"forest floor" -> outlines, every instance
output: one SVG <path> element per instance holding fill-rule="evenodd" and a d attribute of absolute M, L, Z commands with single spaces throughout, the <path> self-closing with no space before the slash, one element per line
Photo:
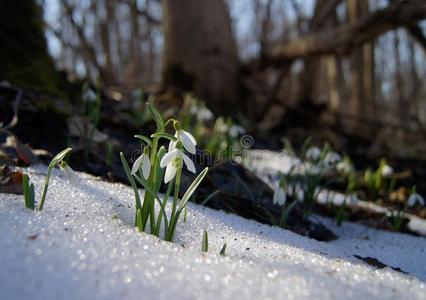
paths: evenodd
<path fill-rule="evenodd" d="M 70 185 L 63 173 L 54 169 L 44 211 L 35 213 L 23 207 L 23 196 L 0 193 L 0 266 L 0 299 L 7 299 L 130 299 L 168 299 L 177 297 L 181 299 L 353 299 L 423 299 L 426 292 L 426 238 L 404 234 L 383 231 L 348 222 L 337 228 L 333 220 L 321 217 L 322 222 L 338 234 L 339 239 L 329 242 L 319 242 L 281 228 L 265 225 L 230 214 L 189 203 L 187 223 L 180 221 L 175 243 L 163 242 L 148 234 L 137 232 L 133 226 L 134 208 L 132 189 L 119 183 L 109 183 L 85 173 L 79 173 L 82 182 L 77 186 Z M 25 169 L 36 186 L 36 199 L 40 197 L 46 166 L 35 166 Z M 200 251 L 203 229 L 209 233 L 209 250 L 206 254 Z M 223 243 L 227 244 L 225 256 L 218 255 Z"/>

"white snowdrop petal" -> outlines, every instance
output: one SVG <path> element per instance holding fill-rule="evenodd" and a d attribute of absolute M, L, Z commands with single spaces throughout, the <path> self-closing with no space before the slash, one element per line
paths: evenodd
<path fill-rule="evenodd" d="M 408 203 L 407 203 L 409 207 L 410 207 L 414 206 L 416 201 L 415 196 L 413 193 L 408 199 Z"/>
<path fill-rule="evenodd" d="M 182 157 L 185 164 L 188 170 L 189 171 L 195 174 L 196 173 L 196 169 L 194 164 L 193 162 L 187 155 L 183 154 Z"/>
<path fill-rule="evenodd" d="M 286 200 L 286 195 L 285 191 L 281 188 L 279 190 L 279 203 L 280 205 L 284 205 L 285 204 L 287 199 Z"/>
<path fill-rule="evenodd" d="M 167 183 L 171 181 L 175 176 L 177 171 L 177 168 L 172 164 L 168 164 L 166 168 L 166 169 L 164 177 L 164 182 Z"/>
<path fill-rule="evenodd" d="M 238 137 L 238 135 L 243 134 L 245 133 L 245 129 L 242 127 L 238 125 L 234 125 L 229 128 L 229 134 L 230 136 L 236 138 L 234 137 Z"/>
<path fill-rule="evenodd" d="M 286 202 L 286 194 L 284 190 L 280 187 L 278 187 L 274 192 L 273 199 L 273 203 L 276 204 L 283 206 Z"/>
<path fill-rule="evenodd" d="M 394 171 L 392 167 L 388 165 L 384 165 L 381 172 L 381 175 L 385 177 L 389 177 L 389 176 L 393 175 Z"/>
<path fill-rule="evenodd" d="M 131 173 L 132 175 L 136 174 L 140 167 L 143 161 L 143 158 L 144 154 L 143 154 L 137 158 L 132 167 Z"/>
<path fill-rule="evenodd" d="M 196 152 L 195 144 L 193 142 L 188 136 L 189 135 L 185 134 L 185 131 L 181 130 L 179 133 L 179 137 L 181 141 L 184 148 L 189 152 L 193 154 L 197 153 Z"/>
<path fill-rule="evenodd" d="M 73 185 L 77 187 L 80 187 L 80 180 L 78 176 L 74 171 L 72 168 L 67 165 L 63 168 L 63 170 L 67 177 L 69 182 Z"/>
<path fill-rule="evenodd" d="M 178 143 L 174 141 L 170 141 L 168 149 L 168 152 L 171 152 L 176 149 L 176 143 Z M 175 137 L 177 137 L 176 135 L 175 133 Z"/>
<path fill-rule="evenodd" d="M 194 137 L 190 132 L 183 130 L 181 130 L 183 134 L 187 136 L 193 144 L 195 147 L 197 144 L 196 139 Z"/>
<path fill-rule="evenodd" d="M 150 174 L 151 165 L 149 156 L 145 154 L 143 154 L 143 158 L 142 171 L 143 177 L 146 179 L 148 179 Z"/>
<path fill-rule="evenodd" d="M 167 165 L 171 163 L 180 153 L 180 151 L 179 149 L 175 149 L 170 152 L 166 153 L 163 157 L 160 163 L 160 167 L 163 168 Z"/>
<path fill-rule="evenodd" d="M 338 162 L 341 161 L 341 158 L 339 154 L 335 152 L 330 152 L 326 155 L 325 159 L 328 163 L 333 164 Z"/>
<path fill-rule="evenodd" d="M 306 158 L 310 159 L 311 160 L 317 160 L 321 154 L 321 150 L 319 148 L 315 147 L 310 147 L 306 152 Z"/>
<path fill-rule="evenodd" d="M 417 193 L 412 193 L 414 194 L 411 194 L 408 200 L 408 203 L 407 203 L 409 207 L 413 207 L 414 206 L 418 203 L 421 205 L 424 205 L 425 203 L 424 199 L 421 195 Z"/>
<path fill-rule="evenodd" d="M 278 193 L 278 189 L 277 188 L 274 192 L 273 199 L 273 204 L 277 204 L 278 202 L 278 197 L 279 197 Z"/>

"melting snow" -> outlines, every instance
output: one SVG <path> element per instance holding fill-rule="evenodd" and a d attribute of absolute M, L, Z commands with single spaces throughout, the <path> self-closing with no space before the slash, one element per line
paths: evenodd
<path fill-rule="evenodd" d="M 339 228 L 326 219 L 341 238 L 333 243 L 318 242 L 282 229 L 269 226 L 190 203 L 188 207 L 188 221 L 177 229 L 176 243 L 163 242 L 148 234 L 137 232 L 133 227 L 133 196 L 131 188 L 122 185 L 103 182 L 92 176 L 80 174 L 85 180 L 81 189 L 70 185 L 59 170 L 54 170 L 44 210 L 35 213 L 23 207 L 23 196 L 0 194 L 0 299 L 203 299 L 381 299 L 385 298 L 404 299 L 424 299 L 426 291 L 426 238 L 384 232 L 348 223 Z M 372 256 L 389 265 L 400 268 L 410 274 L 399 273 L 389 268 L 376 269 L 355 258 L 354 254 Z M 26 168 L 36 187 L 36 199 L 40 198 L 46 167 Z M 200 252 L 203 229 L 209 232 L 209 254 Z M 227 243 L 226 258 L 218 255 L 223 243 Z"/>

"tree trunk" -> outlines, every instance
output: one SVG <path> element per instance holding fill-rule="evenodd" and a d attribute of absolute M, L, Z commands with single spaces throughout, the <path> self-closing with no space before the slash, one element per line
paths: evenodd
<path fill-rule="evenodd" d="M 350 113 L 354 118 L 350 129 L 355 130 L 360 134 L 368 133 L 368 130 L 361 121 L 361 118 L 365 118 L 372 119 L 374 112 L 375 95 L 374 80 L 374 42 L 370 41 L 354 49 L 353 50 L 350 57 L 351 65 L 351 77 L 350 82 L 351 94 L 349 106 L 350 108 Z M 348 16 L 350 24 L 355 24 L 358 19 L 368 14 L 368 0 L 348 0 Z"/>
<path fill-rule="evenodd" d="M 357 48 L 353 49 L 350 57 L 351 67 L 350 85 L 351 89 L 350 106 L 350 112 L 355 118 L 361 115 L 363 96 L 362 98 L 363 85 L 362 87 L 363 81 L 362 77 L 363 71 L 362 69 L 363 65 L 363 56 L 362 47 Z M 360 6 L 359 0 L 348 0 L 348 20 L 350 24 L 355 24 L 360 15 Z M 357 122 L 359 120 L 354 120 Z"/>
<path fill-rule="evenodd" d="M 325 60 L 325 64 L 327 76 L 327 80 L 329 92 L 329 103 L 330 111 L 336 114 L 338 114 L 340 110 L 341 104 L 341 92 L 340 90 L 343 83 L 340 76 L 342 75 L 339 64 L 338 58 L 335 56 L 328 56 L 324 58 Z"/>
<path fill-rule="evenodd" d="M 238 104 L 238 72 L 239 64 L 236 44 L 231 29 L 231 23 L 227 8 L 223 0 L 163 0 L 163 15 L 165 46 L 163 73 L 163 80 L 166 85 L 172 85 L 185 90 L 192 90 L 199 97 L 205 100 L 208 106 L 216 113 L 229 114 L 242 109 Z"/>
<path fill-rule="evenodd" d="M 47 45 L 44 34 L 42 10 L 37 1 L 33 0 L 22 1 L 6 0 L 1 0 L 0 6 L 0 81 L 7 80 L 15 84 L 49 92 L 59 94 L 58 83 L 59 78 L 55 70 L 53 61 L 49 55 L 47 49 Z"/>
<path fill-rule="evenodd" d="M 375 43 L 374 39 L 363 45 L 362 49 L 363 53 L 363 95 L 364 101 L 363 112 L 364 116 L 371 119 L 375 119 L 376 111 L 375 83 L 376 82 L 375 77 Z M 361 5 L 361 11 L 363 15 L 367 15 L 369 11 L 369 4 L 368 0 L 363 0 L 365 1 L 360 1 Z"/>

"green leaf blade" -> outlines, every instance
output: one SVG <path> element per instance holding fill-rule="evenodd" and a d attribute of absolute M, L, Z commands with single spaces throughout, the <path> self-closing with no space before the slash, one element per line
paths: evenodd
<path fill-rule="evenodd" d="M 227 244 L 225 243 L 222 247 L 220 253 L 221 256 L 225 256 L 226 254 L 225 255 Z"/>
<path fill-rule="evenodd" d="M 134 137 L 139 139 L 145 142 L 146 143 L 148 144 L 146 145 L 152 146 L 152 140 L 149 138 L 143 135 L 134 135 Z"/>
<path fill-rule="evenodd" d="M 209 168 L 207 166 L 197 177 L 189 187 L 182 198 L 182 199 L 179 204 L 178 211 L 181 211 L 186 205 L 188 201 L 199 185 L 207 174 Z"/>
<path fill-rule="evenodd" d="M 201 251 L 204 252 L 208 252 L 208 234 L 206 230 L 204 230 L 203 238 L 202 240 L 202 244 Z"/>
<path fill-rule="evenodd" d="M 153 138 L 165 138 L 169 140 L 174 142 L 177 141 L 177 138 L 170 134 L 166 133 L 158 132 L 160 133 L 155 133 L 150 136 Z"/>
<path fill-rule="evenodd" d="M 155 106 L 155 105 L 151 103 L 147 103 L 147 107 L 154 120 L 156 123 L 158 129 L 164 129 L 165 125 L 165 123 L 161 113 L 159 111 Z"/>

